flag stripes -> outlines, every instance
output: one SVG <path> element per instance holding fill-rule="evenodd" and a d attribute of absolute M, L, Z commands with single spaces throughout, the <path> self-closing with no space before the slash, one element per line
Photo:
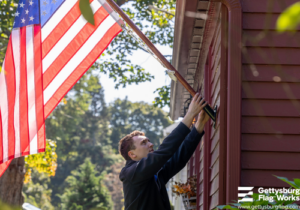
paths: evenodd
<path fill-rule="evenodd" d="M 48 22 L 43 26 L 42 31 L 42 57 L 43 59 L 56 44 L 61 38 L 69 29 L 73 24 L 81 15 L 79 8 L 79 3 L 76 1 L 72 0 L 68 0 L 68 1 L 72 1 L 68 4 L 63 4 Z M 68 6 L 67 8 L 65 7 Z"/>
<path fill-rule="evenodd" d="M 44 90 L 45 116 L 46 118 L 61 100 L 62 98 L 78 80 L 86 71 L 98 58 L 99 54 L 101 54 L 114 37 L 112 34 L 118 34 L 121 30 L 120 26 L 116 23 L 113 24 L 110 17 L 108 17 L 106 22 L 104 21 L 102 25 L 96 31 L 91 37 L 59 73 L 46 89 Z M 96 41 L 94 40 L 99 38 L 99 37 L 103 37 L 96 46 L 90 44 Z M 106 32 L 107 36 L 104 36 L 105 31 L 107 28 L 111 28 Z M 73 71 L 69 71 L 76 66 L 79 66 Z"/>
<path fill-rule="evenodd" d="M 51 49 L 47 56 L 43 60 L 43 66 L 44 72 L 43 77 L 43 81 L 45 113 L 45 117 L 47 117 L 61 100 L 62 98 L 95 61 L 108 45 L 111 41 L 122 29 L 117 22 L 120 18 L 113 17 L 105 10 L 98 1 L 92 1 L 91 4 L 92 9 L 95 15 L 95 23 L 97 27 L 94 27 L 88 23 L 82 16 L 75 21 L 66 34 L 61 38 L 62 42 L 58 41 L 56 47 Z M 97 43 L 98 49 L 93 52 L 95 53 L 90 53 L 95 48 L 95 43 Z M 84 64 L 84 59 L 88 59 L 88 64 Z M 51 57 L 47 58 L 51 53 Z M 110 28 L 114 28 L 111 31 Z M 70 34 L 69 31 L 73 31 Z"/>
<path fill-rule="evenodd" d="M 58 9 L 47 22 L 42 28 L 42 42 L 45 42 L 45 40 L 48 36 L 48 35 L 56 30 L 55 28 L 63 29 L 64 33 L 65 32 L 68 30 L 68 26 L 67 28 L 57 27 L 57 26 L 60 22 L 64 22 L 64 20 L 69 20 L 72 24 L 80 15 L 80 11 L 79 8 L 78 1 L 72 0 L 66 0 Z M 70 19 L 68 15 L 67 15 L 71 9 L 78 11 L 79 13 L 74 13 L 79 15 L 74 16 Z"/>
<path fill-rule="evenodd" d="M 43 87 L 44 91 L 46 88 L 58 73 L 70 60 L 87 40 L 96 29 L 91 24 L 87 23 L 85 19 L 79 18 L 76 23 L 75 22 L 69 31 L 71 33 L 66 33 L 64 37 L 58 43 L 57 47 L 52 49 L 51 52 L 47 55 L 43 61 L 43 68 L 46 69 L 44 73 Z M 96 19 L 95 24 L 97 28 L 108 15 L 108 13 L 101 7 L 95 14 Z M 48 59 L 49 54 L 52 56 Z M 78 32 L 74 32 L 73 28 Z M 46 65 L 50 62 L 51 64 Z"/>
<path fill-rule="evenodd" d="M 37 152 L 44 152 L 45 150 L 46 145 L 45 138 L 46 133 L 45 132 L 45 125 L 44 108 L 43 99 L 42 70 L 42 65 L 41 34 L 41 26 L 39 25 L 35 25 L 34 28 L 34 52 L 35 56 L 34 61 L 35 61 L 34 66 L 35 64 L 35 83 L 38 88 L 35 89 L 36 99 L 36 114 L 37 118 L 36 118 L 38 134 L 37 135 L 38 142 L 37 143 Z"/>
<path fill-rule="evenodd" d="M 0 164 L 0 176 L 13 158 L 45 151 L 45 119 L 57 105 L 65 95 L 80 78 L 99 57 L 101 53 L 105 50 L 114 37 L 122 30 L 120 26 L 123 22 L 107 5 L 103 6 L 106 1 L 90 0 L 90 4 L 94 14 L 95 20 L 95 27 L 88 23 L 82 16 L 79 9 L 79 2 L 75 0 L 64 0 L 59 6 L 52 2 L 43 9 L 39 22 L 45 23 L 43 27 L 39 24 L 32 24 L 21 7 L 17 9 L 23 16 L 17 18 L 18 22 L 12 32 L 9 41 L 0 78 Z M 31 14 L 35 15 L 41 10 L 36 11 L 37 8 L 32 8 Z M 39 3 L 38 0 L 34 0 L 34 4 Z M 24 23 L 25 18 L 28 22 Z"/>

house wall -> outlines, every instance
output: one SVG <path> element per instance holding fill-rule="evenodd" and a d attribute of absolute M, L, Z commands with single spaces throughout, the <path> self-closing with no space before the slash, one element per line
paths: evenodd
<path fill-rule="evenodd" d="M 217 121 L 215 126 L 211 120 L 205 128 L 205 134 L 195 153 L 191 159 L 189 164 L 189 176 L 197 174 L 198 182 L 197 203 L 198 209 L 213 209 L 218 205 L 225 203 L 225 197 L 226 149 L 226 99 L 227 90 L 226 86 L 227 74 L 227 23 L 228 12 L 224 4 L 215 16 L 217 19 L 212 35 L 213 37 L 210 45 L 205 68 L 203 80 L 196 83 L 203 84 L 201 88 L 204 88 L 204 96 L 213 108 L 217 105 Z"/>
<path fill-rule="evenodd" d="M 287 185 L 272 175 L 288 177 L 289 179 L 300 178 L 300 163 L 297 161 L 300 156 L 300 120 L 299 116 L 300 112 L 300 36 L 300 30 L 293 34 L 279 34 L 275 31 L 276 21 L 280 13 L 291 4 L 297 2 L 296 0 L 268 1 L 266 0 L 242 0 L 243 22 L 243 33 L 242 66 L 242 103 L 241 136 L 241 186 L 270 187 L 282 187 Z"/>
<path fill-rule="evenodd" d="M 225 203 L 225 185 L 226 147 L 226 115 L 227 93 L 227 86 L 226 82 L 227 78 L 227 21 L 228 12 L 226 7 L 223 4 L 218 16 L 216 28 L 213 40 L 210 47 L 208 61 L 208 81 L 205 89 L 208 89 L 209 97 L 209 101 L 212 107 L 217 106 L 217 120 L 214 126 L 211 120 L 209 130 L 209 151 L 208 149 L 209 157 L 208 159 L 209 163 L 209 172 L 208 176 L 209 188 L 208 186 L 209 194 L 209 209 L 213 209 L 218 205 Z"/>

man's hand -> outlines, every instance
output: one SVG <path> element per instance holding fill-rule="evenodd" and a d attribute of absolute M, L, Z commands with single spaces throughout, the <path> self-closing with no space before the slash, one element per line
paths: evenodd
<path fill-rule="evenodd" d="M 200 113 L 199 113 L 197 122 L 195 123 L 195 127 L 198 132 L 201 133 L 203 132 L 205 124 L 207 123 L 210 118 L 208 114 L 203 110 L 202 109 Z"/>
<path fill-rule="evenodd" d="M 201 99 L 201 97 L 199 93 L 197 93 L 193 98 L 189 106 L 189 107 L 188 111 L 186 115 L 182 121 L 187 127 L 190 127 L 192 123 L 192 122 L 195 117 L 207 104 L 207 102 L 204 103 L 204 98 Z"/>

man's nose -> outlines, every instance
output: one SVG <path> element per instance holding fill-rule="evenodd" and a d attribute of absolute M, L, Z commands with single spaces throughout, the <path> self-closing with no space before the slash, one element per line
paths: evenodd
<path fill-rule="evenodd" d="M 150 145 L 150 146 L 148 147 L 153 148 L 153 144 L 150 142 L 149 141 Z"/>

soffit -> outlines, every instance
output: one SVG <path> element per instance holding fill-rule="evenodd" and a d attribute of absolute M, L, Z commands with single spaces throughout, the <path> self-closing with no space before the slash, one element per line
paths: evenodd
<path fill-rule="evenodd" d="M 207 16 L 208 11 L 210 2 L 201 0 L 178 0 L 176 6 L 175 24 L 174 35 L 174 42 L 172 62 L 173 65 L 192 87 L 193 87 L 196 91 L 198 87 L 194 88 L 194 79 L 199 59 L 201 47 L 202 47 L 203 35 L 206 22 L 205 16 Z M 178 82 L 172 81 L 171 87 L 170 106 L 170 113 L 171 119 L 175 120 L 183 116 L 183 111 L 184 103 L 190 96 L 189 92 Z"/>

